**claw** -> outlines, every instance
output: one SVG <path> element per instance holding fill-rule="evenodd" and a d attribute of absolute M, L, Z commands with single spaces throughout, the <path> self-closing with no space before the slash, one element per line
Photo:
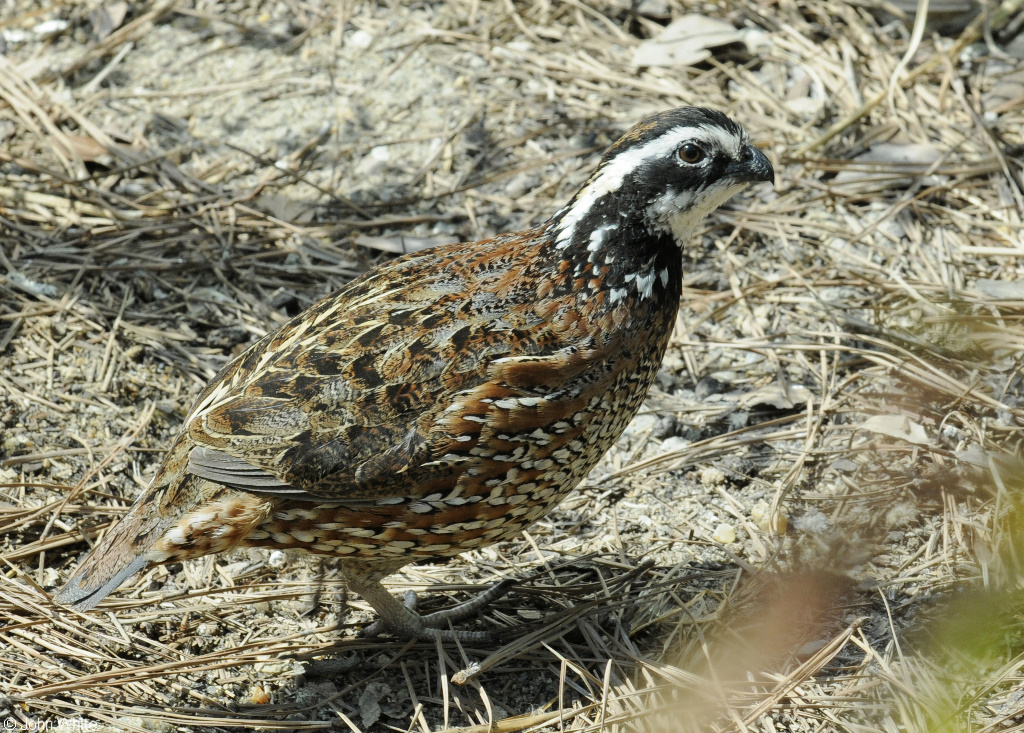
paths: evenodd
<path fill-rule="evenodd" d="M 493 601 L 503 596 L 515 585 L 515 581 L 507 579 L 494 585 L 468 602 L 424 616 L 416 612 L 418 600 L 416 593 L 411 590 L 404 592 L 404 605 L 377 583 L 354 589 L 378 611 L 380 618 L 362 630 L 359 635 L 366 638 L 373 638 L 385 632 L 400 638 L 413 638 L 424 641 L 434 641 L 439 635 L 441 640 L 449 642 L 456 640 L 463 643 L 480 644 L 493 642 L 496 638 L 493 632 L 452 630 L 451 625 L 475 615 Z"/>

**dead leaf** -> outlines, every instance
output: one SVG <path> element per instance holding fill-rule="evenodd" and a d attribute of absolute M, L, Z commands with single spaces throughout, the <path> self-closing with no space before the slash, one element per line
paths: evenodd
<path fill-rule="evenodd" d="M 313 221 L 315 210 L 311 203 L 276 194 L 265 193 L 258 196 L 253 203 L 256 208 L 279 220 L 298 225 L 306 225 Z"/>
<path fill-rule="evenodd" d="M 787 393 L 777 382 L 744 394 L 739 401 L 739 404 L 745 407 L 751 407 L 759 405 L 768 405 L 780 409 L 791 409 L 799 404 L 805 404 L 812 396 L 809 390 L 801 385 L 790 385 Z"/>
<path fill-rule="evenodd" d="M 859 425 L 858 429 L 866 430 L 873 433 L 885 435 L 920 445 L 926 445 L 930 442 L 924 427 L 913 421 L 909 417 L 901 415 L 877 415 L 869 418 Z"/>
<path fill-rule="evenodd" d="M 850 194 L 865 185 L 882 185 L 888 188 L 901 188 L 911 185 L 916 178 L 925 174 L 943 155 L 943 149 L 935 145 L 926 143 L 895 143 L 887 142 L 872 145 L 868 150 L 852 159 L 857 163 L 870 165 L 855 165 L 852 169 L 840 171 L 830 185 Z"/>
<path fill-rule="evenodd" d="M 1024 301 L 1024 282 L 986 279 L 979 278 L 975 283 L 976 289 L 983 295 L 989 298 L 1000 300 L 1016 300 Z"/>
<path fill-rule="evenodd" d="M 92 26 L 93 34 L 97 40 L 103 40 L 115 30 L 121 26 L 127 14 L 128 8 L 128 2 L 113 2 L 96 8 L 90 12 L 89 19 Z"/>
<path fill-rule="evenodd" d="M 695 14 L 687 14 L 669 24 L 656 36 L 641 42 L 634 52 L 633 66 L 687 67 L 707 59 L 712 55 L 710 49 L 731 44 L 744 42 L 744 34 L 726 21 Z"/>
<path fill-rule="evenodd" d="M 459 241 L 457 237 L 442 235 L 430 237 L 414 237 L 401 235 L 388 237 L 373 236 L 360 234 L 355 239 L 353 244 L 373 249 L 398 254 L 412 252 L 444 244 L 452 244 Z"/>
<path fill-rule="evenodd" d="M 62 139 L 56 140 L 66 154 L 73 154 L 83 161 L 88 162 L 97 162 L 108 164 L 113 161 L 109 151 L 92 137 L 69 133 L 65 133 Z M 66 139 L 67 145 L 63 144 Z M 69 144 L 71 150 L 67 149 Z"/>
<path fill-rule="evenodd" d="M 368 729 L 381 718 L 381 710 L 379 702 L 383 697 L 391 692 L 390 686 L 383 682 L 372 681 L 367 684 L 360 695 L 358 702 L 360 714 L 364 729 Z"/>
<path fill-rule="evenodd" d="M 979 445 L 975 443 L 970 443 L 962 450 L 955 452 L 956 457 L 960 460 L 971 465 L 982 468 L 989 468 L 990 463 L 990 458 L 987 452 Z"/>

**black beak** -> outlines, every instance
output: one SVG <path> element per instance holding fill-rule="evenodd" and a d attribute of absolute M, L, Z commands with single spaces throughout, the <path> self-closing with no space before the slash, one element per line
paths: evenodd
<path fill-rule="evenodd" d="M 726 170 L 726 174 L 735 181 L 752 183 L 763 182 L 774 184 L 775 174 L 772 164 L 764 153 L 751 144 L 747 144 L 741 152 L 740 160 L 731 162 Z"/>

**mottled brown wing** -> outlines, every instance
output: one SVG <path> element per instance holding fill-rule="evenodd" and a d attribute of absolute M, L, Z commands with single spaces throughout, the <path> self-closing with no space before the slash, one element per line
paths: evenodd
<path fill-rule="evenodd" d="M 478 456 L 516 451 L 515 436 L 527 436 L 562 422 L 570 428 L 572 417 L 585 408 L 588 396 L 581 388 L 557 389 L 553 382 L 579 375 L 582 369 L 577 350 L 542 357 L 506 358 L 498 360 L 487 370 L 486 377 L 465 390 L 455 393 L 442 409 L 430 410 L 422 430 L 411 429 L 400 442 L 368 456 L 325 472 L 316 481 L 303 480 L 275 474 L 243 457 L 201 445 L 191 449 L 189 464 L 190 473 L 236 488 L 294 499 L 319 500 L 343 499 L 352 502 L 433 494 L 451 490 Z M 310 467 L 302 464 L 310 456 L 320 453 L 312 443 L 294 454 L 295 460 L 289 467 L 293 475 L 308 475 Z M 572 431 L 564 437 L 548 436 L 554 446 L 572 439 Z M 591 386 L 603 390 L 608 379 L 596 378 Z M 547 396 L 537 396 L 541 387 Z"/>
<path fill-rule="evenodd" d="M 578 323 L 544 318 L 535 292 L 520 285 L 531 280 L 500 266 L 480 267 L 481 258 L 491 257 L 487 243 L 469 249 L 453 247 L 399 260 L 350 285 L 259 342 L 223 371 L 195 405 L 184 428 L 196 446 L 190 457 L 189 471 L 232 487 L 296 498 L 363 500 L 426 494 L 456 485 L 471 447 L 491 422 L 514 422 L 517 411 L 495 406 L 495 401 L 534 397 L 549 391 L 583 368 L 576 342 L 583 330 Z M 535 410 L 518 411 L 529 421 Z M 551 311 L 551 297 L 543 306 Z"/>

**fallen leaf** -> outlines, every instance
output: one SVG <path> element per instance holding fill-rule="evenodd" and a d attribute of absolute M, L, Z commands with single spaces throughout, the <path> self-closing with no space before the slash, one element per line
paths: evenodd
<path fill-rule="evenodd" d="M 360 695 L 358 702 L 360 714 L 364 729 L 370 728 L 381 718 L 381 710 L 379 702 L 383 697 L 391 692 L 390 686 L 385 683 L 374 681 L 368 683 Z"/>
<path fill-rule="evenodd" d="M 877 415 L 869 418 L 860 424 L 858 428 L 867 431 L 892 437 L 916 444 L 923 445 L 929 444 L 929 440 L 924 427 L 913 421 L 909 417 L 901 415 Z"/>
<path fill-rule="evenodd" d="M 830 184 L 834 187 L 838 187 L 847 192 L 852 192 L 865 185 L 883 185 L 887 188 L 902 188 L 911 185 L 915 179 L 925 174 L 934 163 L 940 159 L 943 154 L 942 148 L 928 143 L 887 143 L 873 144 L 868 150 L 852 159 L 857 164 L 869 164 L 855 166 L 849 170 L 841 170 Z"/>
<path fill-rule="evenodd" d="M 983 295 L 989 298 L 1001 300 L 1020 300 L 1024 301 L 1024 282 L 999 280 L 983 279 L 979 278 L 975 283 L 976 289 Z"/>
<path fill-rule="evenodd" d="M 810 391 L 801 385 L 790 385 L 787 394 L 777 382 L 744 394 L 739 400 L 739 404 L 745 407 L 751 407 L 761 405 L 766 405 L 781 409 L 791 409 L 797 405 L 805 405 L 811 397 Z"/>
<path fill-rule="evenodd" d="M 276 194 L 263 193 L 253 203 L 256 208 L 279 220 L 299 225 L 306 225 L 313 221 L 315 210 L 312 203 Z"/>
<path fill-rule="evenodd" d="M 90 162 L 100 162 L 108 165 L 112 160 L 112 156 L 106 148 L 91 137 L 77 134 L 65 133 L 63 139 L 57 138 L 59 145 L 66 154 L 74 154 L 83 161 Z M 66 139 L 67 145 L 63 144 Z"/>
<path fill-rule="evenodd" d="M 712 56 L 710 49 L 731 44 L 744 42 L 744 33 L 734 27 L 728 22 L 695 14 L 687 14 L 669 24 L 656 36 L 641 42 L 634 52 L 633 61 L 634 66 L 686 67 L 700 62 Z"/>
<path fill-rule="evenodd" d="M 397 254 L 402 254 L 444 244 L 453 244 L 459 241 L 457 237 L 442 235 L 430 237 L 414 237 L 402 235 L 387 237 L 364 235 L 358 235 L 354 241 L 355 245 Z"/>
<path fill-rule="evenodd" d="M 93 34 L 97 40 L 102 40 L 108 36 L 122 24 L 127 14 L 128 8 L 128 2 L 113 2 L 96 8 L 90 12 L 89 19 L 92 26 Z"/>

